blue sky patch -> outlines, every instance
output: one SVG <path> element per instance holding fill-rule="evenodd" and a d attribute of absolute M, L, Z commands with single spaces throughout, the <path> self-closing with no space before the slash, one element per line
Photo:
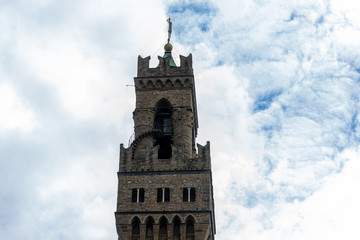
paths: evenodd
<path fill-rule="evenodd" d="M 358 112 L 355 112 L 352 117 L 351 120 L 351 124 L 350 126 L 351 132 L 355 132 L 357 128 L 357 124 Z"/>
<path fill-rule="evenodd" d="M 257 193 L 252 191 L 250 191 L 246 193 L 246 198 L 245 207 L 249 208 L 253 208 L 254 207 L 258 204 L 258 200 Z"/>
<path fill-rule="evenodd" d="M 275 169 L 277 164 L 276 163 L 270 156 L 266 156 L 266 154 L 263 159 L 264 164 L 265 166 L 263 168 L 264 174 L 267 175 L 271 173 Z"/>
<path fill-rule="evenodd" d="M 168 16 L 172 19 L 173 23 L 173 30 L 178 40 L 185 43 L 190 44 L 193 42 L 199 42 L 202 35 L 198 33 L 205 33 L 209 31 L 212 20 L 216 15 L 218 9 L 207 2 L 192 2 L 178 1 L 168 6 Z"/>
<path fill-rule="evenodd" d="M 253 112 L 256 112 L 265 110 L 269 108 L 271 104 L 277 96 L 278 96 L 283 92 L 280 90 L 276 90 L 274 91 L 268 92 L 258 97 L 255 101 L 253 105 Z"/>
<path fill-rule="evenodd" d="M 304 196 L 290 196 L 285 199 L 286 201 L 287 202 L 291 202 L 291 203 L 297 200 L 298 201 L 302 202 L 303 201 L 306 199 Z"/>
<path fill-rule="evenodd" d="M 169 7 L 169 11 L 168 9 L 169 14 L 184 13 L 187 11 L 194 12 L 192 13 L 204 15 L 203 14 L 207 15 L 211 13 L 213 11 L 212 10 L 208 2 L 193 2 L 185 3 L 184 1 L 180 1 L 170 6 Z"/>
<path fill-rule="evenodd" d="M 290 16 L 288 20 L 286 20 L 286 22 L 290 22 L 294 20 L 297 16 L 297 13 L 294 11 L 293 11 Z"/>

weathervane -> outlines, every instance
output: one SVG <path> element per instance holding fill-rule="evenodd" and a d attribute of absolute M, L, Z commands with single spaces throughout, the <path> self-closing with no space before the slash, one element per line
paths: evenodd
<path fill-rule="evenodd" d="M 170 17 L 167 19 L 168 25 L 169 23 L 168 34 L 168 44 L 170 41 L 172 30 L 172 23 Z"/>

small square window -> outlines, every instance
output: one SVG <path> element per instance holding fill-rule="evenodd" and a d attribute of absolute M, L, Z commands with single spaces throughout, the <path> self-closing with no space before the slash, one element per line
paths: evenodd
<path fill-rule="evenodd" d="M 183 188 L 183 202 L 195 202 L 196 197 L 195 188 L 186 187 L 188 188 Z"/>
<path fill-rule="evenodd" d="M 157 202 L 170 202 L 170 189 L 168 188 L 158 188 L 157 193 Z"/>
<path fill-rule="evenodd" d="M 144 202 L 144 188 L 133 188 L 132 191 L 132 202 Z"/>

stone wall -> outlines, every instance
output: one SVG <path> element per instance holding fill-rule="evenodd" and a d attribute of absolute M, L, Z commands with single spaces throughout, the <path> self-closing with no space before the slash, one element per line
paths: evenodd
<path fill-rule="evenodd" d="M 120 147 L 120 162 L 119 171 L 122 172 L 150 171 L 192 170 L 203 169 L 211 169 L 210 147 L 210 143 L 209 142 L 204 146 L 197 144 L 198 150 L 197 154 L 192 158 L 184 158 L 183 156 L 181 147 L 177 147 L 173 146 L 172 150 L 174 155 L 169 159 L 157 159 L 157 147 L 144 147 L 144 158 L 137 159 L 133 158 L 133 151 L 132 147 L 126 148 L 121 144 Z"/>
<path fill-rule="evenodd" d="M 186 171 L 148 172 L 119 173 L 118 182 L 119 186 L 118 191 L 118 200 L 117 211 L 141 211 L 145 209 L 150 209 L 153 211 L 161 211 L 165 210 L 172 211 L 185 211 L 206 210 L 210 209 L 211 187 L 210 171 Z M 145 197 L 144 202 L 136 203 L 131 202 L 131 188 L 145 188 Z M 196 190 L 196 202 L 183 202 L 183 187 L 194 187 Z M 157 202 L 157 188 L 161 188 L 163 187 L 170 188 L 170 202 Z"/>
<path fill-rule="evenodd" d="M 168 231 L 168 240 L 173 240 L 173 219 L 178 216 L 181 220 L 180 228 L 181 230 L 181 240 L 186 240 L 186 219 L 190 216 L 194 218 L 195 220 L 194 228 L 195 232 L 195 240 L 203 240 L 212 239 L 211 226 L 211 213 L 207 212 L 201 213 L 166 213 L 149 213 L 129 214 L 131 213 L 123 214 L 116 214 L 116 218 L 117 222 L 116 226 L 118 235 L 120 240 L 131 240 L 132 230 L 132 218 L 137 217 L 141 220 L 140 229 L 140 239 L 145 240 L 145 236 L 146 222 L 147 218 L 151 217 L 155 220 L 154 229 L 154 240 L 158 240 L 159 230 L 159 219 L 165 216 L 168 221 L 167 229 Z"/>

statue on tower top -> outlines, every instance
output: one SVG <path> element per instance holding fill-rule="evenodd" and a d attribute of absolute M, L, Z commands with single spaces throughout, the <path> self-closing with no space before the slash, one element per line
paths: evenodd
<path fill-rule="evenodd" d="M 168 25 L 169 23 L 168 30 L 168 40 L 164 47 L 165 51 L 166 54 L 166 52 L 170 53 L 173 47 L 172 46 L 170 43 L 170 41 L 172 30 L 172 23 L 170 17 L 167 19 Z M 174 61 L 172 60 L 171 66 L 176 66 Z M 171 60 L 172 58 L 170 54 Z"/>
<path fill-rule="evenodd" d="M 168 32 L 168 44 L 170 41 L 172 30 L 172 23 L 170 17 L 167 19 L 168 25 L 169 23 Z"/>

